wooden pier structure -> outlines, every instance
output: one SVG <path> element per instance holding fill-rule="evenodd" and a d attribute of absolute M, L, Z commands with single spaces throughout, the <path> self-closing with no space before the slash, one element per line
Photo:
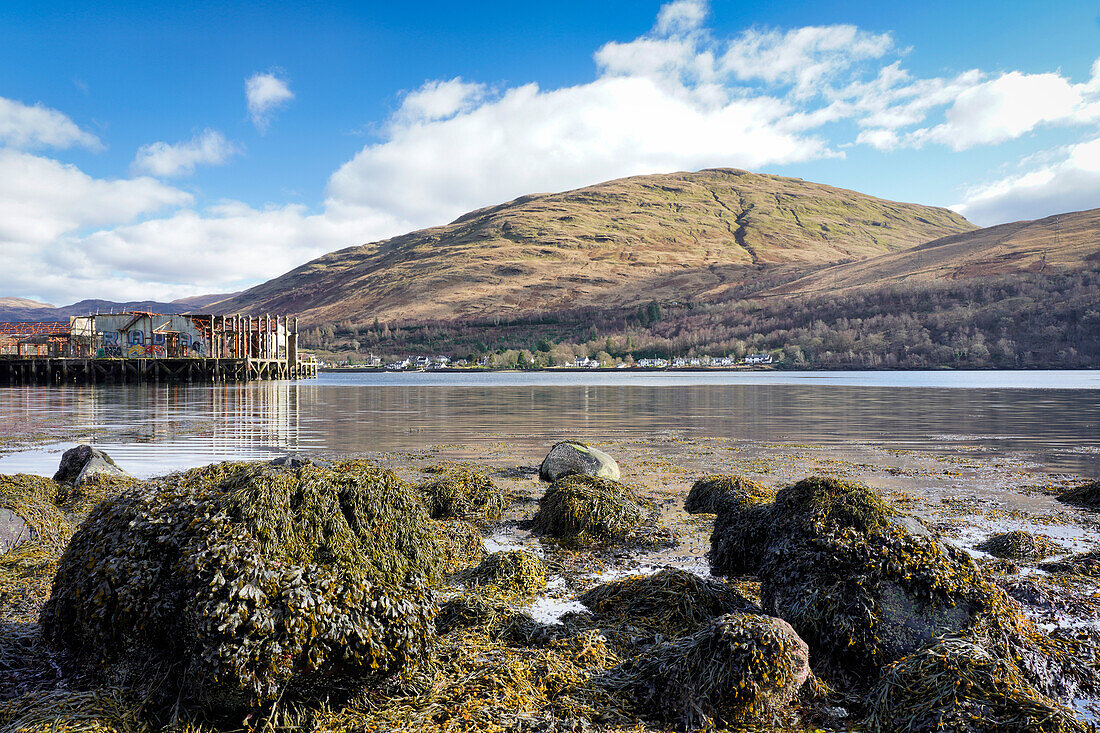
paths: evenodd
<path fill-rule="evenodd" d="M 43 384 L 155 382 L 165 381 L 210 382 L 316 378 L 319 365 L 313 356 L 298 351 L 297 318 L 284 316 L 210 315 L 165 315 L 150 313 L 128 312 L 72 317 L 68 323 L 0 323 L 0 384 Z"/>

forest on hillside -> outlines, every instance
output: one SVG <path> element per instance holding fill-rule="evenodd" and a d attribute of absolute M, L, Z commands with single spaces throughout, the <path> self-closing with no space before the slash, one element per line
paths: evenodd
<path fill-rule="evenodd" d="M 939 283 L 893 285 L 882 289 L 819 295 L 737 299 L 715 302 L 651 302 L 635 308 L 603 309 L 590 308 L 487 319 L 392 323 L 344 321 L 307 328 L 302 337 L 303 345 L 331 358 L 356 363 L 371 353 L 386 359 L 408 356 L 444 354 L 453 359 L 488 360 L 494 367 L 539 367 L 565 364 L 582 355 L 611 364 L 651 357 L 734 356 L 769 352 L 785 367 L 806 369 L 949 368 L 1067 368 L 1100 367 L 1100 270 L 1065 274 L 1043 275 L 1032 274 Z"/>

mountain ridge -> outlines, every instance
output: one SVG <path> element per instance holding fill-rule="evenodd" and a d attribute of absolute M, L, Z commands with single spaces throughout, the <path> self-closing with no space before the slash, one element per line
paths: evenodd
<path fill-rule="evenodd" d="M 827 267 L 807 276 L 762 292 L 761 296 L 796 295 L 873 288 L 904 283 L 925 283 L 1028 273 L 1050 273 L 1100 267 L 1100 208 L 1061 213 L 1039 219 L 1011 222 L 943 237 L 897 252 Z"/>
<path fill-rule="evenodd" d="M 852 191 L 791 178 L 730 169 L 707 169 L 697 172 L 634 176 L 554 194 L 532 194 L 460 215 L 451 223 L 329 253 L 217 305 L 225 312 L 295 312 L 307 322 L 374 319 L 462 317 L 634 302 L 640 298 L 673 297 L 687 290 L 700 293 L 725 290 L 757 275 L 762 270 L 790 270 L 791 276 L 829 264 L 898 250 L 947 234 L 973 230 L 974 225 L 948 209 L 888 201 Z"/>

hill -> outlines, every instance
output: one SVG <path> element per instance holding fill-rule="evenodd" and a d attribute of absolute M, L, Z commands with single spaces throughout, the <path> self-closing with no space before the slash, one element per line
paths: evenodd
<path fill-rule="evenodd" d="M 169 302 L 151 301 L 135 301 L 121 302 L 93 299 L 83 300 L 67 306 L 60 307 L 21 298 L 0 298 L 0 321 L 67 321 L 69 317 L 101 312 L 144 311 L 166 314 L 189 313 L 208 309 L 215 303 L 226 300 L 236 293 L 194 296 Z"/>
<path fill-rule="evenodd" d="M 630 177 L 562 193 L 529 195 L 504 204 L 471 212 L 448 224 L 328 254 L 218 305 L 221 312 L 290 312 L 300 314 L 306 323 L 467 317 L 557 310 L 589 306 L 626 306 L 653 299 L 674 299 L 689 296 L 717 297 L 740 288 L 765 272 L 788 279 L 825 265 L 897 251 L 942 236 L 975 229 L 966 219 L 946 209 L 894 202 L 798 179 L 727 169 L 712 169 L 699 172 Z"/>
<path fill-rule="evenodd" d="M 386 356 L 441 353 L 467 358 L 488 359 L 499 366 L 565 364 L 580 356 L 627 361 L 649 357 L 720 355 L 768 352 L 785 365 L 803 368 L 1100 368 L 1100 209 L 996 226 L 940 238 L 908 249 L 853 262 L 821 267 L 808 275 L 792 279 L 792 269 L 777 264 L 754 272 L 754 279 L 722 293 L 649 301 L 644 307 L 609 304 L 478 318 L 405 321 L 366 326 L 347 321 L 305 331 L 304 345 L 348 356 L 369 352 Z"/>
<path fill-rule="evenodd" d="M 877 289 L 890 285 L 942 282 L 1029 273 L 1048 275 L 1100 267 L 1100 208 L 1056 215 L 1037 220 L 1008 223 L 945 237 L 902 251 L 869 258 L 861 261 L 830 266 L 807 276 L 765 291 L 760 295 L 784 295 L 838 292 L 854 289 Z"/>

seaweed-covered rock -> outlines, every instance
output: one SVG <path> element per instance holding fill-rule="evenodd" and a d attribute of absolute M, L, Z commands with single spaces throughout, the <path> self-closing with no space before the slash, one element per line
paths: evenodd
<path fill-rule="evenodd" d="M 632 692 L 638 704 L 646 713 L 687 730 L 722 727 L 765 726 L 782 718 L 785 705 L 791 701 L 810 674 L 808 646 L 785 621 L 767 616 L 735 613 L 720 617 L 695 633 L 656 645 L 608 673 L 607 684 Z"/>
<path fill-rule="evenodd" d="M 575 475 L 593 476 L 614 481 L 620 481 L 620 470 L 615 460 L 606 453 L 596 448 L 574 441 L 563 441 L 554 445 L 540 465 L 539 474 L 541 480 L 552 483 L 566 476 Z"/>
<path fill-rule="evenodd" d="M 1076 487 L 1058 496 L 1057 500 L 1087 509 L 1100 510 L 1100 480 L 1094 480 Z"/>
<path fill-rule="evenodd" d="M 756 503 L 767 503 L 774 499 L 775 491 L 756 482 L 737 475 L 712 475 L 701 478 L 694 483 L 685 500 L 684 509 L 689 514 L 718 513 L 720 505 L 729 498 L 742 505 L 747 502 Z"/>
<path fill-rule="evenodd" d="M 469 587 L 479 589 L 481 592 L 508 599 L 529 598 L 546 588 L 546 565 L 536 556 L 523 550 L 506 550 L 491 554 L 480 564 L 463 575 L 463 579 Z"/>
<path fill-rule="evenodd" d="M 28 620 L 34 618 L 49 594 L 60 556 L 72 535 L 74 526 L 100 501 L 133 485 L 134 479 L 127 477 L 98 475 L 78 485 L 60 484 L 48 478 L 23 474 L 0 476 L 0 615 Z"/>
<path fill-rule="evenodd" d="M 529 645 L 544 644 L 554 636 L 553 630 L 547 625 L 537 621 L 528 614 L 514 609 L 501 601 L 477 595 L 467 594 L 449 600 L 441 605 L 436 620 L 437 630 L 440 636 L 458 630 L 476 630 L 487 635 L 492 639 L 509 643 Z"/>
<path fill-rule="evenodd" d="M 58 484 L 47 478 L 25 474 L 0 475 L 0 554 L 5 552 L 24 542 L 40 541 L 60 550 L 69 539 L 72 530 L 66 515 L 57 504 Z"/>
<path fill-rule="evenodd" d="M 539 500 L 539 509 L 531 521 L 535 532 L 552 536 L 565 541 L 579 544 L 611 542 L 623 538 L 643 520 L 643 511 L 633 491 L 624 485 L 614 481 L 588 476 L 571 475 L 554 482 Z"/>
<path fill-rule="evenodd" d="M 1023 561 L 1036 561 L 1063 552 L 1062 548 L 1050 539 L 1021 530 L 993 534 L 982 543 L 976 546 L 978 550 L 986 552 L 1000 558 Z"/>
<path fill-rule="evenodd" d="M 1088 552 L 1076 554 L 1054 561 L 1041 564 L 1039 568 L 1045 571 L 1055 573 L 1068 573 L 1091 577 L 1100 577 L 1100 549 Z"/>
<path fill-rule="evenodd" d="M 337 694 L 381 679 L 421 660 L 434 633 L 434 605 L 423 581 L 439 576 L 440 554 L 429 519 L 417 495 L 395 475 L 368 461 L 348 461 L 324 467 L 275 468 L 263 463 L 226 463 L 175 474 L 137 487 L 99 504 L 77 531 L 60 562 L 52 594 L 40 616 L 45 640 L 64 651 L 68 663 L 87 675 L 131 685 L 154 684 L 163 695 L 219 710 L 261 705 L 285 694 L 287 698 Z"/>
<path fill-rule="evenodd" d="M 1029 656 L 1029 669 L 1039 678 L 1050 672 L 1045 656 L 1024 652 L 1032 647 L 1037 632 L 1013 601 L 983 573 L 966 553 L 944 542 L 917 520 L 900 514 L 864 485 L 827 478 L 810 478 L 778 491 L 774 504 L 761 516 L 760 544 L 746 549 L 760 557 L 759 572 L 764 610 L 788 620 L 814 652 L 815 663 L 834 673 L 866 678 L 886 664 L 916 651 L 937 637 L 965 632 L 979 633 L 1005 657 Z"/>
<path fill-rule="evenodd" d="M 673 636 L 696 630 L 701 625 L 716 617 L 735 612 L 760 611 L 753 603 L 731 586 L 721 581 L 705 578 L 677 568 L 665 568 L 654 574 L 631 576 L 599 585 L 580 595 L 577 599 L 602 621 L 607 621 L 650 629 Z"/>
<path fill-rule="evenodd" d="M 82 444 L 64 452 L 58 469 L 53 478 L 55 482 L 79 485 L 97 475 L 120 476 L 130 476 L 127 472 L 122 469 L 104 452 L 89 445 Z"/>
<path fill-rule="evenodd" d="M 457 464 L 442 464 L 428 468 L 429 472 L 438 474 L 438 478 L 417 486 L 423 496 L 432 517 L 437 519 L 495 520 L 500 518 L 504 504 L 502 492 L 492 481 L 487 473 Z"/>
<path fill-rule="evenodd" d="M 484 560 L 487 554 L 481 534 L 472 523 L 462 520 L 433 520 L 436 537 L 441 553 L 441 560 L 444 570 L 448 572 L 464 569 L 477 564 Z"/>
<path fill-rule="evenodd" d="M 755 573 L 759 568 L 763 548 L 768 544 L 772 505 L 776 491 L 755 483 L 747 482 L 721 482 L 720 501 L 715 503 L 716 517 L 708 556 L 712 572 L 719 576 L 732 576 Z"/>
<path fill-rule="evenodd" d="M 1084 733 L 1085 727 L 1078 722 L 1072 711 L 1034 689 L 1011 661 L 997 657 L 972 640 L 949 637 L 889 665 L 867 698 L 867 727 L 874 733 L 953 731 L 960 733 L 982 733 L 993 730 L 1009 733 Z"/>

